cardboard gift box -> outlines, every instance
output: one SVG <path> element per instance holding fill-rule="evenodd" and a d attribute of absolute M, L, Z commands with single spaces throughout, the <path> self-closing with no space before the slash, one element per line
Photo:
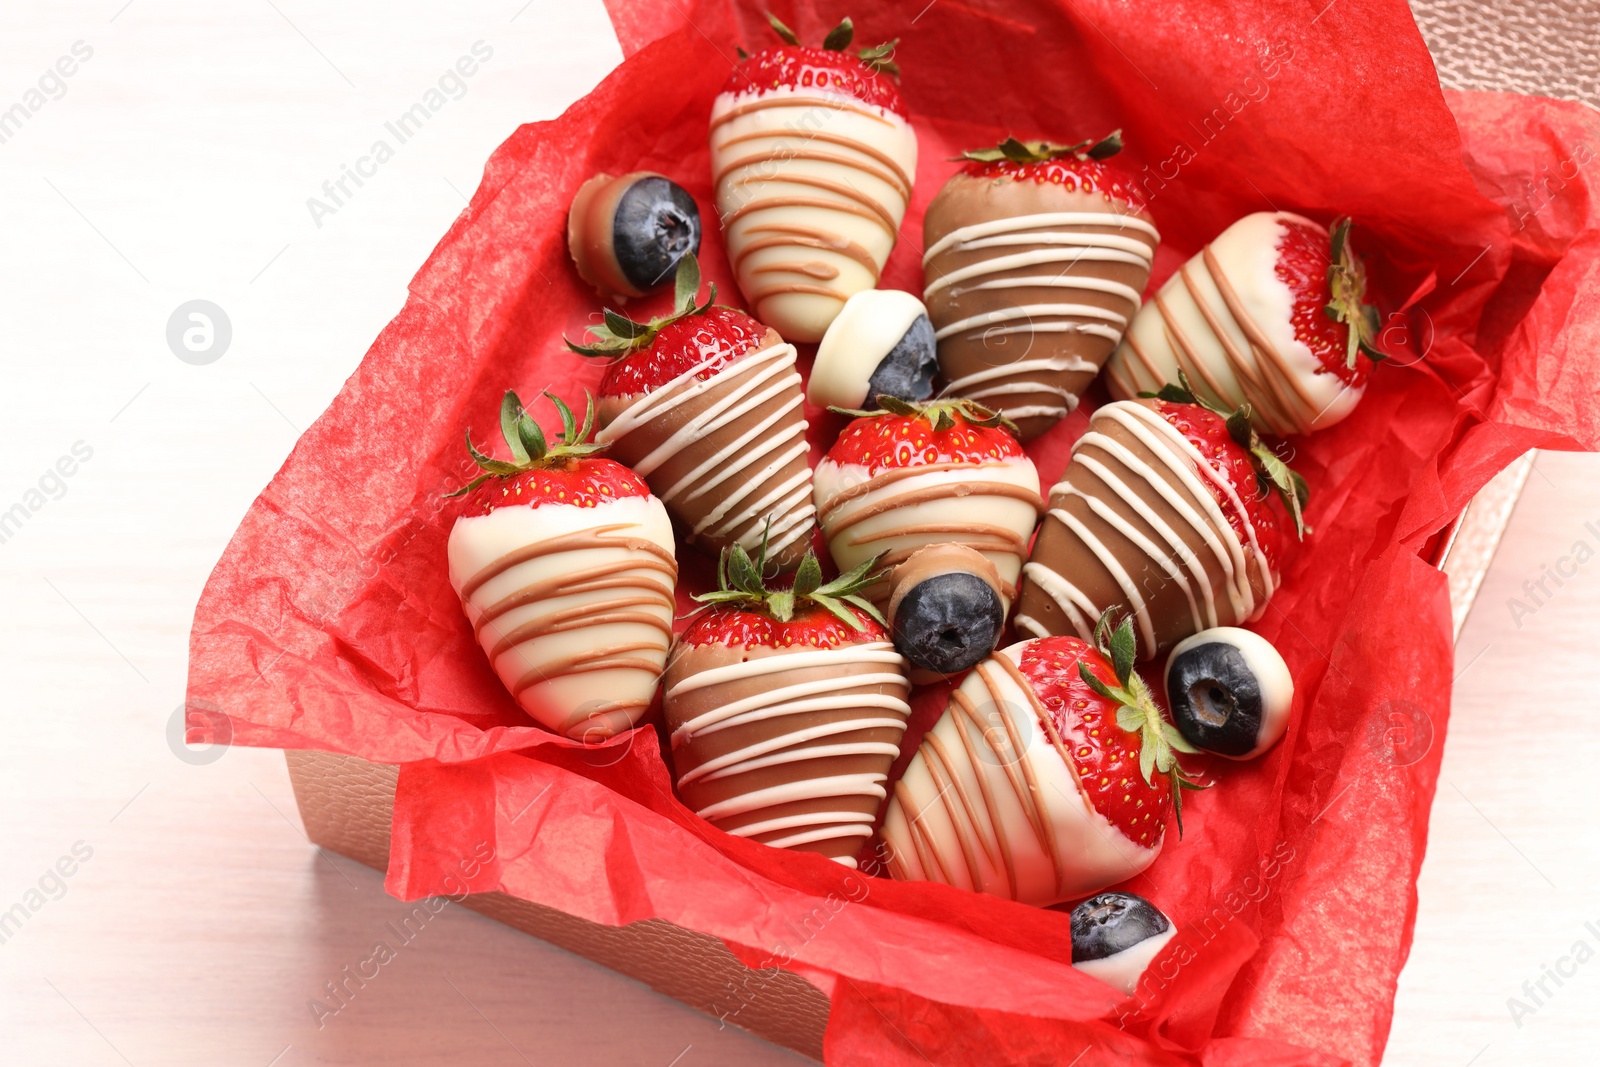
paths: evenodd
<path fill-rule="evenodd" d="M 998 140 L 1014 124 L 1037 132 L 1127 129 L 1132 167 L 1170 164 L 1184 106 L 1229 108 L 1228 149 L 1203 151 L 1163 188 L 1156 283 L 1229 220 L 1276 198 L 1310 212 L 1353 212 L 1387 247 L 1375 265 L 1395 359 L 1348 422 L 1298 443 L 1316 527 L 1262 625 L 1289 660 L 1306 705 L 1278 749 L 1184 806 L 1190 835 L 1147 872 L 1183 931 L 1223 920 L 1136 1006 L 1071 967 L 1063 915 L 937 886 L 875 879 L 718 833 L 679 805 L 649 728 L 588 749 L 538 729 L 515 709 L 477 651 L 443 573 L 447 492 L 460 484 L 461 429 L 490 424 L 502 390 L 556 381 L 570 395 L 599 376 L 559 349 L 585 325 L 594 300 L 568 269 L 560 222 L 577 184 L 597 171 L 664 170 L 709 203 L 704 122 L 734 43 L 755 41 L 763 20 L 749 4 L 607 0 L 628 60 L 558 121 L 521 128 L 489 161 L 480 189 L 411 285 L 411 299 L 248 514 L 202 596 L 192 637 L 189 700 L 228 710 L 235 743 L 283 748 L 310 839 L 386 872 L 388 891 L 406 900 L 441 893 L 806 1055 L 853 1063 L 919 1062 L 906 1046 L 942 1048 L 949 1062 L 1042 1061 L 1083 1038 L 1121 1063 L 1377 1063 L 1410 936 L 1439 748 L 1374 775 L 1372 726 L 1397 710 L 1447 726 L 1453 643 L 1526 473 L 1529 447 L 1593 447 L 1600 439 L 1594 351 L 1600 295 L 1586 171 L 1592 117 L 1576 105 L 1489 93 L 1443 93 L 1407 9 L 1389 0 L 1337 0 L 1318 13 L 1278 0 L 1219 7 L 1194 1 L 1156 5 L 1131 22 L 1120 4 L 1022 0 L 979 7 L 944 0 L 938 26 L 912 11 L 862 11 L 861 41 L 902 31 L 903 88 L 924 146 L 906 233 L 914 234 L 956 148 Z M 1543 50 L 1520 72 L 1490 23 L 1444 6 L 1417 5 L 1448 80 L 1463 87 L 1488 68 L 1521 89 L 1564 68 Z M 1262 905 L 1216 912 L 1275 842 L 1299 858 Z M 1029 446 L 1047 480 L 1062 467 L 1081 414 Z M 799 0 L 777 12 L 806 37 L 819 37 L 841 12 Z M 919 249 L 904 239 L 883 274 L 886 287 L 917 288 Z M 1317 822 L 1329 797 L 1366 804 L 1362 826 Z M 701 263 L 731 298 L 728 264 L 709 233 Z M 935 691 L 914 712 L 912 742 L 943 707 Z M 826 915 L 826 929 L 791 936 L 795 915 Z M 971 60 L 970 78 L 937 82 L 927 73 Z M 706 561 L 682 559 L 685 585 L 704 587 Z M 493 860 L 463 866 L 462 842 L 478 842 Z M 1272 73 L 1232 41 L 1266 43 Z M 1263 91 L 1230 104 L 1244 78 Z"/>
<path fill-rule="evenodd" d="M 502 893 L 468 894 L 460 903 L 487 916 L 618 971 L 688 1005 L 820 1061 L 829 1008 L 828 996 L 801 976 L 782 968 L 753 969 L 744 965 L 718 938 L 657 919 L 615 926 L 596 923 Z M 286 751 L 290 777 L 306 834 L 314 844 L 349 857 L 379 871 L 386 871 L 398 768 L 336 753 Z M 1435 558 L 1448 577 L 1457 635 L 1533 463 L 1531 454 L 1506 469 L 1479 494 L 1441 540 Z"/>

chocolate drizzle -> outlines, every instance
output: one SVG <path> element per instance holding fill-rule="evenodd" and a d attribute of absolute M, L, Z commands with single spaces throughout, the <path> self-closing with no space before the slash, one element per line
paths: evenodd
<path fill-rule="evenodd" d="M 649 708 L 670 641 L 677 570 L 671 550 L 640 534 L 637 523 L 603 522 L 533 542 L 501 554 L 459 581 L 458 591 L 475 636 L 504 684 L 520 705 L 543 724 L 560 733 L 586 740 L 603 739 L 633 724 Z M 516 518 L 507 507 L 485 516 L 461 520 L 451 534 L 459 552 L 469 540 L 493 537 L 489 527 Z M 585 674 L 597 675 L 584 690 L 595 698 L 580 701 L 562 679 Z M 480 594 L 494 581 L 506 578 L 516 580 L 515 588 L 486 603 Z M 637 498 L 640 509 L 655 503 Z M 620 499 L 605 508 L 631 503 Z"/>
<path fill-rule="evenodd" d="M 714 554 L 736 542 L 753 553 L 759 546 L 770 517 L 768 557 L 786 568 L 796 564 L 810 542 L 814 513 L 801 389 L 794 348 L 769 331 L 764 344 L 700 380 L 703 362 L 647 395 L 603 400 L 600 412 L 604 425 L 595 440 L 611 447 L 609 455 L 637 471 L 687 529 L 686 540 Z"/>
<path fill-rule="evenodd" d="M 1038 435 L 1076 408 L 1078 397 L 1113 351 L 1138 307 L 1159 235 L 1146 214 L 1129 207 L 1117 211 L 1104 195 L 1031 180 L 990 179 L 957 173 L 929 206 L 925 224 L 925 301 L 936 330 L 946 395 L 966 397 L 1000 409 L 1018 425 L 1025 440 Z"/>
<path fill-rule="evenodd" d="M 1158 849 L 1139 847 L 1094 810 L 1078 778 L 1077 767 L 1052 721 L 1015 664 L 1020 646 L 1013 646 L 980 663 L 953 694 L 944 716 L 927 735 L 894 792 L 883 827 L 890 876 L 904 880 L 932 880 L 1034 904 L 1050 904 L 1087 893 L 1137 873 L 1155 859 Z"/>
<path fill-rule="evenodd" d="M 1025 568 L 1015 626 L 1032 637 L 1072 632 L 1088 640 L 1102 611 L 1120 603 L 1132 612 L 1146 659 L 1194 632 L 1219 625 L 1238 625 L 1259 616 L 1276 587 L 1276 577 L 1232 484 L 1146 401 L 1121 401 L 1097 409 L 1087 432 L 1075 445 L 1063 478 L 1051 491 L 1051 506 Z M 1224 500 L 1245 519 L 1243 539 L 1230 525 L 1221 507 Z"/>

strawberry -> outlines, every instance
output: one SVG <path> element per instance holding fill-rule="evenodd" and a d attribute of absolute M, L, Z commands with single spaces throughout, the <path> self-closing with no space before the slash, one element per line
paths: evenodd
<path fill-rule="evenodd" d="M 1109 357 L 1138 308 L 1159 236 L 1132 178 L 1106 161 L 1123 147 L 1119 131 L 1099 141 L 1064 145 L 1008 139 L 997 147 L 963 153 L 966 164 L 934 198 L 925 217 L 925 301 L 936 335 L 945 394 L 979 400 L 1003 412 L 1019 426 L 1023 441 L 1043 433 L 1076 407 L 1079 396 Z"/>
<path fill-rule="evenodd" d="M 725 831 L 777 847 L 816 852 L 849 866 L 872 825 L 909 711 L 905 662 L 894 650 L 879 614 L 858 592 L 872 577 L 873 560 L 826 584 L 816 557 L 808 550 L 788 587 L 768 587 L 764 545 L 754 558 L 735 544 L 719 559 L 719 589 L 695 598 L 707 606 L 676 640 L 667 670 L 663 702 L 678 793 L 686 805 Z"/>
<path fill-rule="evenodd" d="M 674 311 L 642 323 L 606 309 L 602 325 L 590 328 L 594 344 L 567 343 L 577 354 L 610 360 L 601 384 L 600 430 L 595 439 L 644 478 L 683 527 L 686 540 L 716 555 L 734 542 L 753 552 L 770 526 L 772 559 L 784 568 L 795 566 L 809 543 L 814 523 L 800 376 L 796 368 L 796 350 L 775 332 L 741 312 L 715 304 L 715 285 L 704 303 L 699 302 L 700 272 L 694 255 L 685 255 L 676 271 Z"/>
<path fill-rule="evenodd" d="M 1113 627 L 1114 609 L 1099 617 L 1091 643 L 1074 636 L 1045 637 L 1014 644 L 980 664 L 952 696 L 950 707 L 926 737 L 896 789 L 883 826 L 891 874 L 898 878 L 936 880 L 1044 906 L 1079 897 L 1134 876 L 1154 861 L 1163 844 L 1168 813 L 1176 814 L 1181 835 L 1181 792 L 1196 787 L 1181 767 L 1176 753 L 1196 751 L 1161 713 L 1134 666 L 1136 643 L 1131 618 Z"/>
<path fill-rule="evenodd" d="M 492 458 L 467 439 L 468 451 L 483 473 L 452 495 L 465 497 L 450 532 L 447 549 L 450 579 L 488 662 L 521 708 L 543 726 L 577 740 L 600 741 L 634 726 L 651 705 L 670 641 L 677 570 L 670 522 L 663 507 L 638 476 L 623 465 L 596 455 L 603 446 L 586 442 L 595 417 L 592 399 L 580 429 L 569 407 L 547 392 L 563 423 L 563 435 L 552 445 L 513 392 L 506 392 L 501 409 L 501 428 L 511 459 Z"/>
<path fill-rule="evenodd" d="M 814 476 L 816 507 L 833 561 L 844 570 L 880 554 L 886 567 L 896 566 L 921 547 L 942 543 L 964 544 L 984 554 L 995 566 L 1009 604 L 1031 532 L 1042 509 L 1037 471 L 1003 417 L 969 400 L 938 401 L 920 408 L 889 396 L 879 396 L 880 411 L 843 411 L 856 417 L 819 464 Z M 878 601 L 887 596 L 887 582 L 873 585 L 870 595 Z"/>
<path fill-rule="evenodd" d="M 1256 435 L 1245 407 L 1227 413 L 1195 395 L 1185 374 L 1177 384 L 1151 398 L 1111 403 L 1097 409 L 1051 496 L 1051 505 L 1024 570 L 1016 623 L 1019 632 L 1042 636 L 1075 632 L 1086 638 L 1095 618 L 1107 608 L 1122 607 L 1132 611 L 1146 659 L 1203 628 L 1244 623 L 1260 616 L 1277 585 L 1277 559 L 1284 538 L 1275 496 L 1302 537 L 1307 485 Z"/>
<path fill-rule="evenodd" d="M 711 160 L 716 200 L 739 285 L 754 312 L 792 341 L 818 342 L 851 294 L 873 288 L 894 245 L 911 194 L 918 146 L 892 75 L 899 73 L 891 58 L 894 42 L 849 53 L 853 24 L 846 18 L 818 48 L 802 46 L 794 32 L 769 15 L 772 28 L 785 43 L 744 57 L 713 104 L 710 134 Z"/>
<path fill-rule="evenodd" d="M 1313 221 L 1288 212 L 1258 212 L 1234 223 L 1168 280 L 1154 299 L 1141 310 L 1107 369 L 1110 391 L 1120 399 L 1150 393 L 1186 374 L 1209 402 L 1231 408 L 1248 405 L 1253 424 L 1272 434 L 1308 433 L 1347 418 L 1362 394 L 1374 363 L 1384 356 L 1374 345 L 1380 321 L 1376 309 L 1366 302 L 1366 269 L 1352 248 L 1350 219 L 1337 221 L 1331 233 Z"/>

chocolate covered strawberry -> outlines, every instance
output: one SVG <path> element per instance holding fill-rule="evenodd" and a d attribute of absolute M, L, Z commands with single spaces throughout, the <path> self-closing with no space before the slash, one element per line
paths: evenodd
<path fill-rule="evenodd" d="M 1366 270 L 1352 248 L 1348 218 L 1329 231 L 1309 219 L 1287 212 L 1258 212 L 1235 222 L 1169 279 L 1139 314 L 1106 370 L 1112 395 L 1125 399 L 1175 383 L 1183 371 L 1200 397 L 1229 409 L 1248 403 L 1255 426 L 1272 434 L 1307 433 L 1333 425 L 1349 415 L 1363 393 L 1373 361 L 1383 356 L 1374 346 L 1379 324 L 1377 311 L 1366 302 Z"/>
<path fill-rule="evenodd" d="M 754 313 L 793 341 L 818 342 L 849 296 L 874 287 L 893 247 L 911 194 L 917 159 L 917 140 L 891 75 L 899 73 L 890 59 L 894 42 L 850 53 L 852 23 L 846 18 L 818 48 L 802 46 L 794 33 L 769 15 L 770 24 L 785 43 L 743 58 L 714 102 L 711 118 L 710 153 L 717 206 L 740 287 Z"/>
<path fill-rule="evenodd" d="M 949 180 L 929 206 L 924 223 L 925 302 L 936 333 L 945 394 L 979 400 L 1015 421 L 1024 441 L 1041 434 L 1074 409 L 1080 396 L 1111 354 L 1140 305 L 1159 235 L 1130 176 L 1104 161 L 1122 148 L 1118 132 L 1098 142 L 1063 145 L 1009 139 L 996 148 L 965 153 L 966 166 Z"/>
<path fill-rule="evenodd" d="M 683 527 L 685 540 L 715 555 L 735 542 L 754 552 L 768 532 L 771 559 L 785 570 L 794 567 L 809 544 L 814 523 L 800 376 L 796 368 L 796 350 L 773 330 L 740 311 L 715 304 L 715 285 L 704 303 L 697 302 L 701 274 L 694 256 L 686 255 L 677 267 L 674 312 L 641 324 L 607 309 L 603 325 L 591 328 L 595 343 L 569 346 L 581 354 L 611 360 L 600 385 L 600 429 L 595 439 L 645 479 Z"/>
<path fill-rule="evenodd" d="M 816 508 L 831 555 L 841 571 L 880 556 L 884 567 L 896 567 L 920 547 L 944 543 L 963 544 L 983 554 L 995 567 L 1006 598 L 1011 600 L 1029 537 L 1043 508 L 1037 471 L 1002 417 L 979 404 L 964 400 L 937 401 L 920 408 L 886 395 L 878 397 L 881 410 L 848 412 L 856 416 L 819 464 L 814 475 Z M 887 581 L 872 585 L 868 595 L 881 603 L 888 595 Z"/>
<path fill-rule="evenodd" d="M 930 880 L 1043 906 L 1086 895 L 1139 874 L 1154 861 L 1163 845 L 1168 814 L 1177 811 L 1181 833 L 1181 791 L 1191 784 L 1176 755 L 1194 750 L 1161 715 L 1141 677 L 1133 671 L 1135 642 L 1129 619 L 1112 629 L 1110 612 L 1095 626 L 1094 645 L 1074 636 L 1043 637 L 1011 645 L 979 664 L 960 686 L 895 787 L 883 828 L 891 875 L 899 879 Z"/>
<path fill-rule="evenodd" d="M 665 676 L 664 703 L 678 793 L 685 804 L 726 832 L 774 846 L 818 853 L 849 866 L 872 827 L 909 712 L 905 666 L 872 606 L 858 596 L 872 562 L 825 584 L 816 556 L 807 552 L 789 588 L 770 588 L 763 579 L 764 553 L 752 557 L 735 544 L 719 562 L 719 590 L 695 598 L 708 606 L 677 639 Z"/>
<path fill-rule="evenodd" d="M 1062 479 L 1050 490 L 1050 507 L 1025 567 L 1015 623 L 1019 632 L 1037 635 L 1075 633 L 1086 637 L 1103 611 L 1116 606 L 1133 613 L 1142 658 L 1151 658 L 1189 635 L 1211 627 L 1239 625 L 1259 617 L 1278 584 L 1278 557 L 1287 518 L 1299 533 L 1306 494 L 1305 482 L 1259 441 L 1243 408 L 1227 414 L 1198 402 L 1185 385 L 1165 387 L 1158 398 L 1113 402 L 1094 411 L 1087 432 L 1076 442 Z"/>
<path fill-rule="evenodd" d="M 543 726 L 578 740 L 599 741 L 632 727 L 651 705 L 671 638 L 676 570 L 672 529 L 664 508 L 637 475 L 617 462 L 596 456 L 602 446 L 586 442 L 594 419 L 592 403 L 580 429 L 567 405 L 549 394 L 563 421 L 563 436 L 551 444 L 510 391 L 501 408 L 501 428 L 511 459 L 492 458 L 467 441 L 469 451 L 483 473 L 454 495 L 466 497 L 448 539 L 449 576 L 475 634 L 497 675 L 523 710 Z"/>

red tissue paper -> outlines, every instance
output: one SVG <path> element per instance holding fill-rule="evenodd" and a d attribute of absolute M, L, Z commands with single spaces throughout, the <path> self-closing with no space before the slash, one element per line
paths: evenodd
<path fill-rule="evenodd" d="M 915 197 L 882 284 L 920 292 L 921 214 L 964 150 L 1015 136 L 1069 142 L 1124 130 L 1123 165 L 1146 177 L 1163 239 L 1151 288 L 1238 216 L 1274 206 L 1326 220 L 1349 213 L 1383 304 L 1385 362 L 1352 418 L 1291 446 L 1311 489 L 1312 534 L 1285 565 L 1284 584 L 1257 628 L 1284 652 L 1300 702 L 1284 742 L 1252 764 L 1205 768 L 1217 784 L 1187 801 L 1184 836 L 1128 886 L 1168 911 L 1181 931 L 1129 999 L 1071 968 L 1068 916 L 935 885 L 900 883 L 726 836 L 677 803 L 652 725 L 589 749 L 534 727 L 502 689 L 475 643 L 447 580 L 444 545 L 455 514 L 444 496 L 470 475 L 462 430 L 492 435 L 504 389 L 581 401 L 601 369 L 565 351 L 599 308 L 566 257 L 564 213 L 580 183 L 599 171 L 659 170 L 685 186 L 713 219 L 706 137 L 709 110 L 742 45 L 751 51 L 773 40 L 757 5 L 608 0 L 628 59 L 558 120 L 521 127 L 490 157 L 476 195 L 411 283 L 409 300 L 248 513 L 204 590 L 191 637 L 189 698 L 229 717 L 237 744 L 334 751 L 401 765 L 387 887 L 405 900 L 447 891 L 500 891 L 607 925 L 658 918 L 717 936 L 750 966 L 787 966 L 831 998 L 824 1053 L 837 1063 L 1369 1065 L 1379 1062 L 1414 922 L 1415 890 L 1450 704 L 1453 645 L 1446 581 L 1426 560 L 1440 532 L 1494 473 L 1530 447 L 1595 448 L 1600 433 L 1600 233 L 1595 224 L 1595 114 L 1577 104 L 1497 94 L 1445 92 L 1401 0 L 1251 0 L 1245 4 L 922 0 L 849 12 L 834 2 L 778 4 L 776 13 L 810 42 L 851 13 L 862 45 L 897 37 L 903 92 L 921 143 Z M 1058 477 L 1095 395 L 1030 449 L 1047 486 Z M 714 225 L 700 259 L 726 301 L 738 298 Z M 907 747 L 943 709 L 942 691 L 921 695 Z M 681 594 L 703 588 L 710 568 L 685 550 Z M 813 410 L 814 451 L 840 427 Z"/>

